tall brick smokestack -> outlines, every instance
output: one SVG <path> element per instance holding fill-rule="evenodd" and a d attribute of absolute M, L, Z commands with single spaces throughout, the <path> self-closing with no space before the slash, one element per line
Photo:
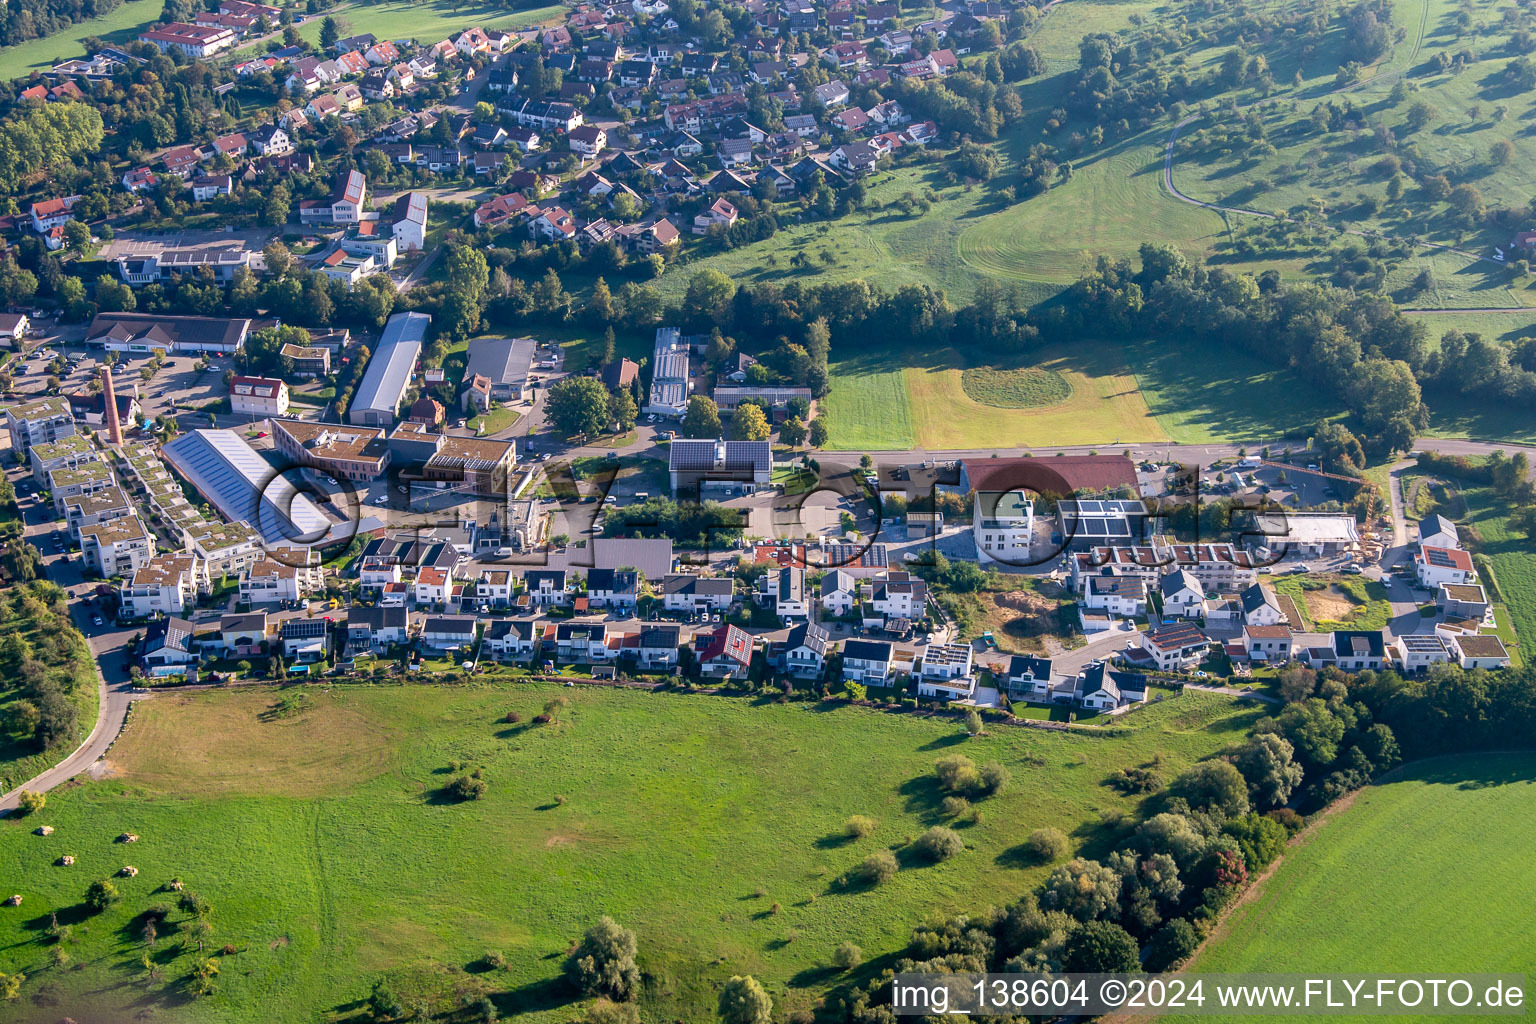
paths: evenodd
<path fill-rule="evenodd" d="M 122 434 L 111 371 L 111 367 L 104 364 L 101 368 L 101 376 L 103 388 L 105 421 L 110 442 L 113 446 L 122 447 Z"/>

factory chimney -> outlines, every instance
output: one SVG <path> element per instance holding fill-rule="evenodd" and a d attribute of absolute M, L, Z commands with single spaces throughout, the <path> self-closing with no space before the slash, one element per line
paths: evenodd
<path fill-rule="evenodd" d="M 104 364 L 101 368 L 101 376 L 103 388 L 104 408 L 104 416 L 109 440 L 112 445 L 120 448 L 122 444 L 122 437 L 121 428 L 110 366 Z"/>

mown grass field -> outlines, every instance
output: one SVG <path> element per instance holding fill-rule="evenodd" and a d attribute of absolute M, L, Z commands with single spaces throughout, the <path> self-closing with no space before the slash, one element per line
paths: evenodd
<path fill-rule="evenodd" d="M 1351 806 L 1332 817 L 1305 844 L 1291 848 L 1256 900 L 1236 909 L 1225 927 L 1186 970 L 1193 972 L 1330 972 L 1446 975 L 1471 972 L 1528 973 L 1536 969 L 1536 948 L 1531 945 L 1528 908 L 1536 897 L 1536 879 L 1525 869 L 1536 834 L 1536 754 L 1469 755 L 1430 760 L 1405 767 L 1386 782 L 1361 791 Z M 1212 1021 L 1228 1018 L 1206 1016 L 1162 1019 Z"/>
<path fill-rule="evenodd" d="M 1161 193 L 1162 130 L 1155 130 L 1074 163 L 1073 179 L 1038 197 L 977 219 L 958 239 L 960 257 L 973 269 L 984 276 L 1068 284 L 1082 275 L 1098 256 L 1133 257 L 1142 242 L 1173 243 L 1196 259 L 1205 256 L 1224 229 L 1220 214 L 1171 200 Z M 1020 144 L 1029 137 L 1021 131 L 1014 136 Z"/>
<path fill-rule="evenodd" d="M 94 35 L 111 45 L 132 42 L 140 32 L 158 20 L 163 7 L 163 0 L 127 0 L 107 15 L 78 23 L 58 33 L 0 49 L 0 77 L 7 80 L 26 75 L 34 71 L 46 71 L 61 60 L 85 56 L 81 40 Z"/>
<path fill-rule="evenodd" d="M 474 26 L 509 29 L 530 27 L 562 15 L 566 8 L 563 4 L 529 5 L 525 9 L 488 0 L 387 0 L 380 2 L 356 2 L 337 15 L 346 21 L 352 34 L 371 32 L 381 38 L 414 40 L 423 44 L 430 44 Z M 300 36 L 317 43 L 323 18 L 315 18 L 300 26 Z"/>
<path fill-rule="evenodd" d="M 826 964 L 835 944 L 852 939 L 873 959 L 897 951 L 926 912 L 965 909 L 1012 898 L 1044 870 L 1021 862 L 1015 848 L 1034 827 L 1056 825 L 1084 852 L 1103 852 L 1112 837 L 1102 821 L 1138 806 L 1102 783 L 1112 771 L 1161 753 L 1170 772 L 1241 738 L 1258 713 L 1223 696 L 1192 693 L 1136 713 L 1120 735 L 1078 736 L 999 728 L 972 742 L 957 724 L 859 709 L 527 684 L 497 688 L 401 687 L 224 691 L 159 697 L 138 706 L 112 757 L 117 777 L 55 792 L 39 818 L 0 825 L 8 888 L 26 901 L 0 914 L 0 971 L 27 973 L 26 1000 L 44 985 L 55 1000 L 47 1014 L 93 1020 L 167 1008 L 180 1020 L 289 1022 L 349 1016 L 379 975 L 443 1012 L 463 994 L 490 993 L 504 1018 L 561 1023 L 580 1013 L 558 976 L 564 949 L 598 916 L 609 913 L 638 933 L 646 1020 L 711 1018 L 718 986 L 734 972 L 760 977 L 783 1010 L 801 1006 L 840 978 Z M 931 773 L 935 758 L 958 751 L 1009 767 L 1013 784 L 982 804 L 983 820 L 962 830 L 968 851 L 941 866 L 906 868 L 877 891 L 843 892 L 833 879 L 872 851 L 901 843 L 941 819 Z M 211 903 L 214 948 L 227 944 L 216 995 L 194 1001 L 183 983 L 196 957 L 173 932 L 182 914 L 174 909 L 153 955 L 162 975 L 142 985 L 140 913 L 175 899 L 155 890 L 175 876 Z M 86 885 L 131 863 L 139 876 L 117 879 L 123 902 L 85 921 L 76 909 Z M 452 761 L 483 768 L 490 793 L 468 805 L 440 802 Z M 78 969 L 53 970 L 42 929 L 54 909 L 76 926 L 65 950 Z M 843 822 L 855 812 L 879 819 L 877 832 L 855 843 L 841 837 Z M 557 694 L 571 699 L 552 726 L 530 726 L 527 720 Z M 506 969 L 476 974 L 487 949 L 505 954 Z M 64 852 L 79 858 L 72 869 L 52 866 Z M 124 830 L 141 836 L 131 847 L 113 841 Z M 57 830 L 46 839 L 28 831 L 44 822 Z M 508 709 L 522 713 L 523 725 L 503 724 Z"/>
<path fill-rule="evenodd" d="M 1123 361 L 1120 350 L 1106 343 L 1088 343 L 1031 353 L 1027 360 L 1007 354 L 986 362 L 978 355 L 969 367 L 965 355 L 955 350 L 885 352 L 834 362 L 828 407 L 832 430 L 831 448 L 846 450 L 899 448 L 915 446 L 934 448 L 1105 443 L 1167 440 Z M 1039 368 L 1031 382 L 1043 386 L 1041 405 L 1023 406 L 1016 395 L 996 394 L 995 400 L 1016 402 L 1009 406 L 979 401 L 975 395 L 987 396 L 981 379 L 998 385 L 1032 379 L 1006 376 L 1022 368 Z M 972 387 L 965 386 L 965 370 L 973 370 Z M 1060 401 L 1047 401 L 1063 391 Z"/>

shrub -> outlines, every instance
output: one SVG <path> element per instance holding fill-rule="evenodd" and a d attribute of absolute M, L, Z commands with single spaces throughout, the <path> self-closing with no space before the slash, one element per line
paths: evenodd
<path fill-rule="evenodd" d="M 582 1018 L 583 1024 L 641 1024 L 638 1009 L 631 1003 L 617 1003 L 600 997 Z"/>
<path fill-rule="evenodd" d="M 508 965 L 506 958 L 502 952 L 495 950 L 487 950 L 482 956 L 479 963 L 484 967 L 491 970 L 500 970 L 505 969 Z"/>
<path fill-rule="evenodd" d="M 521 716 L 516 711 L 508 711 L 504 717 L 504 721 L 509 724 L 518 724 L 521 720 Z"/>
<path fill-rule="evenodd" d="M 853 879 L 868 885 L 878 885 L 886 883 L 895 877 L 899 869 L 899 865 L 893 853 L 888 850 L 881 850 L 867 856 L 852 872 Z"/>
<path fill-rule="evenodd" d="M 845 832 L 850 838 L 857 839 L 864 838 L 873 833 L 877 826 L 876 820 L 870 817 L 862 815 L 853 815 L 846 820 L 845 827 Z"/>
<path fill-rule="evenodd" d="M 849 941 L 844 941 L 835 948 L 832 955 L 832 962 L 838 969 L 846 971 L 857 967 L 863 962 L 863 952 L 860 947 Z"/>
<path fill-rule="evenodd" d="M 722 990 L 718 1001 L 718 1013 L 724 1024 L 768 1024 L 772 1019 L 772 1000 L 752 975 L 731 977 Z"/>
<path fill-rule="evenodd" d="M 531 721 L 535 724 L 546 724 L 551 721 L 551 717 L 547 714 L 540 714 L 534 716 Z"/>
<path fill-rule="evenodd" d="M 1160 773 L 1150 767 L 1131 767 L 1121 769 L 1109 778 L 1109 782 L 1111 786 L 1128 795 L 1144 794 L 1158 791 L 1163 787 L 1164 781 Z"/>
<path fill-rule="evenodd" d="M 969 793 L 980 787 L 982 777 L 971 759 L 963 755 L 956 754 L 940 758 L 935 764 L 935 773 L 941 786 L 946 792 L 957 793 Z"/>
<path fill-rule="evenodd" d="M 946 817 L 957 817 L 970 808 L 970 803 L 966 798 L 958 796 L 947 796 L 941 803 L 941 813 Z"/>
<path fill-rule="evenodd" d="M 102 913 L 121 900 L 120 894 L 115 885 L 109 880 L 98 880 L 90 884 L 84 896 L 84 904 L 94 913 Z"/>
<path fill-rule="evenodd" d="M 1031 832 L 1024 844 L 1026 851 L 1037 860 L 1043 863 L 1053 862 L 1066 855 L 1069 850 L 1068 839 L 1061 831 L 1053 827 L 1042 827 Z"/>
<path fill-rule="evenodd" d="M 1305 823 L 1304 817 L 1293 809 L 1286 807 L 1282 807 L 1267 812 L 1268 817 L 1278 822 L 1286 828 L 1287 832 L 1293 835 L 1301 830 Z"/>
<path fill-rule="evenodd" d="M 641 978 L 636 961 L 637 943 L 633 932 L 620 926 L 605 915 L 587 933 L 565 964 L 565 974 L 584 994 L 605 996 L 621 1002 L 633 999 L 638 992 Z"/>
<path fill-rule="evenodd" d="M 938 863 L 951 858 L 964 850 L 964 843 L 960 836 L 951 829 L 941 826 L 934 826 L 915 841 L 914 848 L 919 855 L 933 863 Z"/>
<path fill-rule="evenodd" d="M 973 737 L 980 735 L 983 730 L 983 723 L 980 715 L 975 708 L 970 708 L 965 715 L 964 723 L 967 733 Z"/>
<path fill-rule="evenodd" d="M 1003 764 L 993 762 L 985 765 L 980 769 L 980 774 L 983 792 L 988 795 L 1000 793 L 1005 789 L 1011 780 L 1011 775 Z"/>
<path fill-rule="evenodd" d="M 459 777 L 445 787 L 448 795 L 459 802 L 477 800 L 484 796 L 488 789 L 487 783 L 481 778 L 469 775 L 464 775 Z"/>
<path fill-rule="evenodd" d="M 18 810 L 21 816 L 26 816 L 42 810 L 46 804 L 46 794 L 29 791 L 23 791 L 18 798 Z"/>

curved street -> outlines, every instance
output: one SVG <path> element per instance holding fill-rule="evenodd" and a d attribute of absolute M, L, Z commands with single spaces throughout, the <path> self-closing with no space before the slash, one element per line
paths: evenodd
<path fill-rule="evenodd" d="M 96 723 L 83 743 L 57 764 L 0 797 L 0 816 L 15 810 L 21 791 L 48 792 L 85 771 L 103 757 L 122 731 L 132 702 L 150 695 L 133 693 L 133 685 L 122 662 L 128 643 L 137 630 L 120 628 L 111 622 L 96 627 L 91 610 L 80 601 L 70 600 L 69 606 L 74 623 L 84 636 L 95 661 L 98 692 L 98 713 Z M 25 525 L 25 536 L 43 552 L 47 578 L 64 588 L 71 596 L 88 593 L 94 586 L 83 579 L 78 558 L 54 553 L 46 536 L 63 527 L 59 520 L 46 518 L 51 512 L 33 490 L 29 495 L 18 494 L 18 503 Z M 27 477 L 28 473 L 13 469 L 8 474 L 14 483 Z"/>

